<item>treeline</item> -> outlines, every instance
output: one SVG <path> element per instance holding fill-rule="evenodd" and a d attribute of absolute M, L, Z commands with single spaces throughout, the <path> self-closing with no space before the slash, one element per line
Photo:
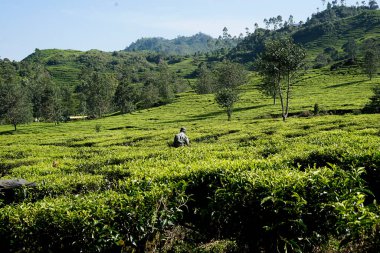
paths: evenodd
<path fill-rule="evenodd" d="M 296 23 L 291 15 L 286 22 L 279 16 L 267 19 L 267 29 L 256 27 L 252 34 L 247 27 L 246 36 L 232 37 L 225 27 L 219 39 L 207 43 L 220 43 L 215 51 L 195 54 L 191 56 L 171 55 L 152 52 L 116 52 L 108 53 L 92 50 L 85 52 L 66 50 L 37 50 L 21 62 L 12 62 L 6 59 L 0 60 L 0 122 L 12 124 L 16 130 L 18 124 L 34 121 L 54 122 L 58 123 L 67 120 L 72 115 L 84 115 L 90 118 L 96 118 L 115 113 L 129 113 L 135 110 L 157 106 L 172 102 L 176 94 L 190 88 L 201 94 L 214 93 L 216 102 L 226 111 L 229 119 L 231 119 L 234 105 L 239 99 L 239 87 L 247 78 L 246 68 L 260 72 L 264 78 L 259 87 L 264 93 L 273 97 L 274 102 L 284 94 L 287 96 L 288 85 L 279 87 L 279 83 L 291 80 L 283 77 L 283 73 L 270 71 L 270 65 L 279 71 L 273 59 L 268 58 L 267 66 L 259 64 L 274 41 L 285 42 L 278 47 L 287 47 L 296 43 L 311 47 L 305 42 L 300 44 L 299 37 L 311 39 L 312 33 L 323 27 L 328 27 L 329 22 L 335 19 L 339 20 L 360 13 L 347 23 L 334 23 L 335 30 L 323 31 L 324 35 L 337 33 L 341 36 L 338 48 L 329 45 L 316 55 L 315 59 L 304 64 L 304 55 L 299 65 L 318 68 L 329 65 L 332 70 L 354 65 L 361 68 L 370 79 L 377 74 L 379 54 L 379 39 L 364 36 L 367 31 L 380 24 L 379 13 L 367 10 L 378 8 L 373 0 L 369 6 L 346 7 L 328 3 L 325 11 L 313 15 L 305 24 Z M 344 34 L 350 30 L 356 29 L 362 33 L 359 37 L 351 37 Z M 282 107 L 284 120 L 288 114 L 286 102 Z M 208 40 L 203 34 L 198 34 L 198 40 Z M 175 71 L 172 64 L 181 63 L 181 67 Z M 313 47 L 313 53 L 317 52 L 322 47 Z M 283 55 L 285 62 L 290 55 Z M 198 78 L 195 83 L 188 79 Z"/>
<path fill-rule="evenodd" d="M 341 50 L 341 42 L 345 43 L 349 38 L 356 39 L 361 39 L 373 31 L 377 33 L 377 28 L 380 24 L 377 12 L 373 12 L 370 10 L 377 10 L 378 6 L 376 1 L 371 1 L 367 6 L 366 2 L 353 6 L 346 6 L 344 1 L 339 5 L 337 1 L 329 2 L 323 1 L 326 9 L 322 11 L 317 10 L 317 12 L 313 14 L 305 22 L 301 21 L 297 22 L 291 14 L 287 19 L 280 15 L 264 19 L 263 22 L 265 26 L 261 27 L 255 22 L 253 33 L 247 28 L 246 35 L 237 45 L 228 52 L 227 57 L 232 60 L 249 64 L 254 59 L 263 51 L 266 40 L 275 39 L 284 36 L 291 36 L 295 42 L 301 44 L 309 49 L 314 49 L 326 44 L 326 48 L 332 48 L 337 51 Z M 346 18 L 353 18 L 351 21 Z M 343 55 L 338 57 L 345 57 Z"/>
<path fill-rule="evenodd" d="M 306 69 L 313 67 L 321 67 L 325 65 L 315 65 L 306 61 L 307 51 L 290 37 L 285 34 L 277 34 L 273 38 L 267 37 L 262 41 L 262 49 L 256 58 L 251 59 L 252 63 L 252 68 L 262 77 L 262 81 L 256 87 L 265 95 L 272 97 L 274 105 L 279 100 L 281 107 L 281 115 L 284 121 L 285 121 L 289 114 L 289 106 L 291 98 L 291 89 L 294 84 Z M 242 65 L 225 60 L 221 63 L 213 64 L 200 64 L 197 70 L 198 79 L 194 87 L 195 91 L 200 94 L 214 93 L 216 102 L 221 107 L 225 109 L 230 121 L 232 114 L 234 105 L 239 99 L 239 86 L 245 83 L 247 74 Z M 331 61 L 326 59 L 326 65 L 335 60 L 337 62 L 331 65 L 330 70 L 342 69 L 346 69 L 354 65 L 356 72 L 361 72 L 366 74 L 370 80 L 378 73 L 380 53 L 378 40 L 374 39 L 366 39 L 359 48 L 356 43 L 351 37 L 342 47 L 344 53 L 342 58 L 332 58 L 333 55 L 338 55 L 338 52 L 331 48 L 324 50 L 327 59 L 331 55 Z M 378 112 L 379 95 L 378 94 L 379 88 L 374 88 L 374 95 L 371 99 L 372 102 L 362 109 L 366 112 Z M 318 55 L 315 61 L 320 61 L 320 55 Z"/>
<path fill-rule="evenodd" d="M 142 38 L 134 42 L 124 50 L 130 52 L 143 51 L 154 52 L 159 53 L 165 55 L 181 55 L 181 56 L 198 54 L 209 53 L 221 50 L 227 50 L 237 45 L 237 44 L 241 39 L 243 35 L 236 37 L 231 36 L 228 32 L 226 26 L 223 30 L 223 34 L 216 39 L 208 35 L 201 33 L 196 34 L 190 37 L 182 36 L 170 40 L 159 37 L 147 38 Z"/>
<path fill-rule="evenodd" d="M 35 54 L 26 61 L 18 62 L 12 62 L 7 59 L 0 60 L 0 122 L 12 124 L 16 130 L 18 124 L 36 121 L 53 122 L 57 123 L 68 120 L 70 115 L 85 115 L 91 118 L 103 117 L 107 114 L 119 112 L 124 113 L 131 112 L 137 109 L 147 108 L 171 102 L 174 98 L 176 93 L 184 91 L 188 87 L 188 83 L 179 78 L 174 72 L 169 69 L 168 65 L 163 59 L 159 59 L 157 64 L 144 61 L 145 66 L 141 64 L 131 64 L 124 60 L 122 65 L 115 62 L 109 66 L 108 62 L 104 61 L 102 53 L 92 52 L 79 56 L 80 70 L 77 78 L 78 83 L 74 85 L 68 84 L 64 85 L 56 83 L 38 55 L 41 51 L 37 50 Z"/>

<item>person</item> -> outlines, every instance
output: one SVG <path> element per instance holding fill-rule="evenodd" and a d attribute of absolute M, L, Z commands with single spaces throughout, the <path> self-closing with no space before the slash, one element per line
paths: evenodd
<path fill-rule="evenodd" d="M 188 146 L 189 146 L 190 142 L 189 139 L 186 134 L 186 128 L 182 127 L 179 133 L 175 135 L 174 140 L 173 146 L 175 147 Z"/>

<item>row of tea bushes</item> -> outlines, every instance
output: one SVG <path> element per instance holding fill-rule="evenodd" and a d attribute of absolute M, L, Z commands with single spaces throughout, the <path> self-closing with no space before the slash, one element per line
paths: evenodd
<path fill-rule="evenodd" d="M 302 172 L 294 169 L 237 171 L 225 170 L 207 170 L 190 173 L 180 179 L 188 182 L 187 193 L 191 197 L 185 210 L 183 223 L 192 224 L 196 231 L 205 236 L 204 240 L 223 240 L 236 241 L 238 248 L 237 252 L 292 252 L 309 252 L 325 245 L 329 242 L 330 237 L 341 238 L 344 245 L 344 238 L 348 238 L 352 241 L 361 239 L 374 231 L 367 228 L 375 228 L 380 225 L 379 212 L 370 206 L 364 206 L 362 202 L 355 202 L 359 193 L 364 200 L 367 192 L 362 176 L 362 169 L 347 171 L 334 167 L 332 168 L 308 169 Z M 344 226 L 348 216 L 353 216 L 352 211 L 359 208 L 362 213 L 368 213 L 368 219 L 352 219 L 357 222 L 356 226 Z M 379 245 L 374 243 L 370 245 L 377 250 Z M 340 207 L 346 205 L 346 210 Z M 355 231 L 357 236 L 353 236 Z"/>
<path fill-rule="evenodd" d="M 0 209 L 0 252 L 120 252 L 122 248 L 127 251 L 146 252 L 148 246 L 155 247 L 160 244 L 161 233 L 178 222 L 182 215 L 182 207 L 187 201 L 181 186 L 162 184 L 136 185 L 132 183 L 134 190 L 123 193 L 112 191 L 106 191 L 102 193 L 94 193 L 86 195 L 61 197 L 53 199 L 47 198 L 34 203 L 23 203 L 16 205 L 8 205 Z"/>

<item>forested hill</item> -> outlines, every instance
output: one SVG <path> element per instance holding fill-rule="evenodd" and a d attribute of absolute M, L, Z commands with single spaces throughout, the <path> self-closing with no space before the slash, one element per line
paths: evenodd
<path fill-rule="evenodd" d="M 229 58 L 242 62 L 249 62 L 254 60 L 264 47 L 265 41 L 270 38 L 275 38 L 284 35 L 290 36 L 298 43 L 307 49 L 309 59 L 313 59 L 319 55 L 328 52 L 336 54 L 343 53 L 345 44 L 350 40 L 355 42 L 359 47 L 370 40 L 374 40 L 378 42 L 380 37 L 380 10 L 372 10 L 368 7 L 356 7 L 334 6 L 313 15 L 305 22 L 295 23 L 291 20 L 283 21 L 279 22 L 276 18 L 271 18 L 272 22 L 267 22 L 265 29 L 260 27 L 247 36 L 234 48 L 229 53 Z"/>
<path fill-rule="evenodd" d="M 147 51 L 160 53 L 168 55 L 191 55 L 195 53 L 205 53 L 217 50 L 224 47 L 231 47 L 236 46 L 238 40 L 231 37 L 227 42 L 226 38 L 222 38 L 216 39 L 208 35 L 201 33 L 199 33 L 189 37 L 181 36 L 171 40 L 162 38 L 161 37 L 145 38 L 138 39 L 137 41 L 128 46 L 125 50 L 130 52 L 135 51 Z"/>
<path fill-rule="evenodd" d="M 228 34 L 227 28 L 223 29 L 223 35 L 216 39 L 201 33 L 188 37 L 179 37 L 173 40 L 157 39 L 142 39 L 133 44 L 125 50 L 110 52 L 91 50 L 86 52 L 55 49 L 37 50 L 19 63 L 0 59 L 0 70 L 8 75 L 0 75 L 0 81 L 27 85 L 34 104 L 34 118 L 50 119 L 49 115 L 41 116 L 42 112 L 38 111 L 43 93 L 56 93 L 65 108 L 61 110 L 65 116 L 76 114 L 84 114 L 98 117 L 106 113 L 125 112 L 171 103 L 176 98 L 176 94 L 195 87 L 197 77 L 202 73 L 202 65 L 212 68 L 217 63 L 227 59 L 249 66 L 254 63 L 256 56 L 262 51 L 265 41 L 271 38 L 278 38 L 284 35 L 290 36 L 305 47 L 308 60 L 308 67 L 339 66 L 350 61 L 358 66 L 362 63 L 353 60 L 355 59 L 363 60 L 363 48 L 378 48 L 380 40 L 380 10 L 371 10 L 368 6 L 358 7 L 334 6 L 313 15 L 304 23 L 294 23 L 291 19 L 284 21 L 280 18 L 270 18 L 265 28 L 256 27 L 255 31 L 244 37 L 235 38 Z M 102 87 L 105 99 L 101 112 L 89 110 L 90 104 Z M 117 99 L 123 95 L 123 102 Z"/>

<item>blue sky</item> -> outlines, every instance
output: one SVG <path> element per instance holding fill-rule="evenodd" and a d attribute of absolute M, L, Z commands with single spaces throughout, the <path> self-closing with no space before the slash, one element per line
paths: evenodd
<path fill-rule="evenodd" d="M 12 60 L 20 60 L 34 52 L 35 48 L 44 49 L 54 48 L 84 50 L 97 49 L 105 51 L 116 51 L 121 50 L 137 39 L 144 37 L 153 37 L 158 36 L 171 39 L 181 35 L 188 36 L 201 32 L 217 37 L 222 33 L 223 27 L 227 27 L 232 35 L 238 35 L 245 32 L 245 27 L 249 27 L 252 31 L 255 22 L 262 26 L 263 19 L 279 15 L 286 19 L 292 14 L 296 22 L 303 21 L 319 8 L 323 10 L 322 1 L 318 0 L 296 0 L 292 1 L 274 0 L 150 0 L 0 0 L 0 58 L 8 58 Z M 346 1 L 349 6 L 357 1 Z"/>

